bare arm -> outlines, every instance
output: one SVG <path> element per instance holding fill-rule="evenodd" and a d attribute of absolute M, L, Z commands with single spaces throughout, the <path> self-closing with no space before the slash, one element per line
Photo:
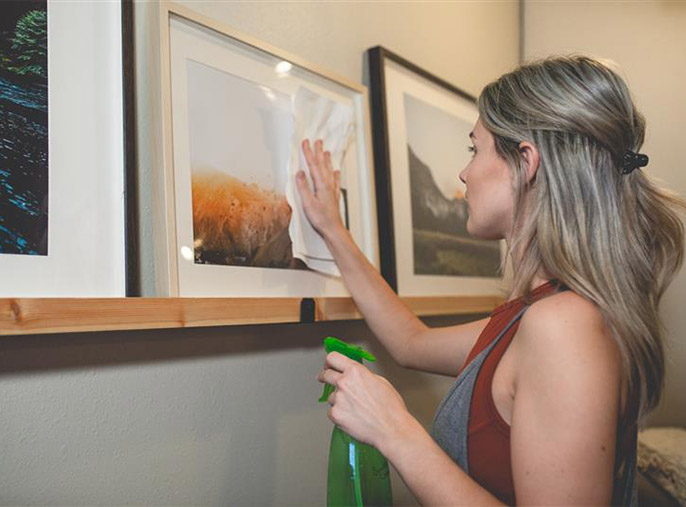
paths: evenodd
<path fill-rule="evenodd" d="M 404 304 L 359 249 L 341 221 L 338 209 L 340 194 L 339 173 L 331 167 L 330 155 L 324 151 L 320 141 L 316 141 L 314 152 L 307 141 L 302 146 L 314 185 L 314 193 L 310 189 L 302 172 L 296 180 L 305 211 L 312 224 L 324 238 L 356 304 L 369 326 L 397 363 L 406 367 L 453 376 L 457 374 L 478 336 L 486 323 L 486 319 L 466 324 L 442 328 L 429 328 Z"/>
<path fill-rule="evenodd" d="M 565 293 L 546 299 L 532 306 L 525 316 L 516 337 L 517 381 L 510 437 L 512 469 L 517 505 L 609 505 L 612 498 L 612 479 L 619 402 L 621 361 L 618 350 L 604 323 L 599 311 L 591 304 L 575 294 Z M 399 407 L 380 417 L 387 405 L 373 416 L 395 422 L 389 434 L 389 424 L 377 432 L 365 430 L 358 438 L 370 438 L 395 467 L 422 505 L 492 505 L 501 503 L 454 464 L 415 420 Z M 383 382 L 376 382 L 383 389 Z"/>
<path fill-rule="evenodd" d="M 511 430 L 511 463 L 517 503 L 524 505 L 609 505 L 611 501 L 616 428 L 620 395 L 621 357 L 596 307 L 574 294 L 564 292 L 534 304 L 524 317 L 516 336 L 516 387 Z M 327 367 L 319 378 L 337 386 L 329 417 L 349 434 L 376 447 L 388 458 L 422 505 L 496 505 L 500 502 L 458 467 L 438 446 L 419 423 L 408 413 L 401 397 L 386 380 L 373 374 L 363 366 L 339 354 L 327 355 Z"/>
<path fill-rule="evenodd" d="M 391 462 L 421 505 L 476 505 L 480 506 L 503 505 L 495 497 L 466 474 L 436 443 L 417 420 L 409 414 L 402 399 L 387 380 L 374 374 L 364 366 L 334 351 L 326 356 L 327 367 L 319 374 L 319 380 L 336 386 L 336 390 L 329 396 L 330 409 L 328 418 L 352 436 L 375 447 Z"/>
<path fill-rule="evenodd" d="M 417 421 L 413 419 L 403 431 L 395 435 L 396 445 L 390 439 L 386 445 L 378 448 L 396 469 L 412 493 L 423 506 L 473 505 L 478 506 L 500 506 L 505 505 L 461 469 L 438 445 Z"/>
<path fill-rule="evenodd" d="M 512 416 L 511 443 L 512 470 L 517 500 L 523 504 L 576 505 L 610 505 L 612 495 L 614 454 L 617 435 L 616 430 L 620 406 L 621 380 L 621 355 L 598 309 L 591 303 L 572 293 L 562 293 L 534 304 L 524 317 L 517 334 L 518 346 L 515 353 L 517 362 L 516 389 Z"/>

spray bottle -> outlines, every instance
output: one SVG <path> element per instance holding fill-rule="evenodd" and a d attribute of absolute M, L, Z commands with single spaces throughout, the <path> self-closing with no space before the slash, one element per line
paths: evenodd
<path fill-rule="evenodd" d="M 382 454 L 372 446 L 359 442 L 343 431 L 338 426 L 334 426 L 330 444 L 327 491 L 327 507 L 349 506 L 364 507 L 392 505 L 392 497 L 388 462 Z M 324 346 L 327 353 L 335 351 L 361 363 L 363 358 L 374 362 L 376 359 L 372 354 L 360 347 L 349 344 L 333 337 L 327 337 L 324 341 Z M 318 402 L 326 402 L 335 388 L 331 384 L 325 384 L 323 393 Z"/>

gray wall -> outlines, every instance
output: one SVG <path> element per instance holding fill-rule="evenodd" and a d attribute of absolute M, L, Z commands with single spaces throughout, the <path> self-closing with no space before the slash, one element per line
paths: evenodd
<path fill-rule="evenodd" d="M 662 185 L 686 197 L 686 154 L 683 137 L 686 130 L 686 19 L 686 2 L 656 1 L 632 2 L 597 1 L 590 2 L 566 1 L 548 2 L 526 1 L 524 5 L 524 57 L 531 58 L 560 53 L 581 52 L 612 60 L 619 64 L 638 105 L 647 119 L 647 135 L 643 151 L 650 156 L 650 164 L 644 170 L 661 181 Z M 686 298 L 686 271 L 682 270 L 665 296 L 662 309 L 667 335 L 667 364 L 666 387 L 662 402 L 650 420 L 650 425 L 675 425 L 686 426 L 686 353 L 686 315 L 682 306 Z"/>
<path fill-rule="evenodd" d="M 365 343 L 380 357 L 378 372 L 388 376 L 404 396 L 411 411 L 426 425 L 452 381 L 396 368 L 380 350 L 363 322 L 343 322 L 308 325 L 279 325 L 205 329 L 119 332 L 4 338 L 0 341 L 0 426 L 3 430 L 0 439 L 0 505 L 323 505 L 325 496 L 326 463 L 331 425 L 325 415 L 326 408 L 316 403 L 321 387 L 314 379 L 322 364 L 321 339 L 328 335 Z M 187 2 L 191 7 L 355 81 L 363 82 L 363 50 L 379 43 L 476 95 L 483 85 L 517 63 L 519 39 L 517 2 L 400 3 Z M 157 43 L 153 17 L 155 2 L 137 3 L 140 77 L 141 167 L 144 174 L 158 160 L 160 145 L 155 119 L 155 76 L 148 74 Z M 393 477 L 397 505 L 412 504 L 412 498 L 397 477 Z M 432 321 L 435 325 L 451 324 L 447 318 Z"/>
<path fill-rule="evenodd" d="M 378 372 L 388 377 L 401 391 L 411 411 L 426 425 L 451 380 L 399 370 L 378 347 L 362 322 L 305 325 L 278 325 L 190 330 L 160 330 L 11 338 L 0 341 L 1 470 L 0 505 L 261 505 L 324 505 L 326 470 L 331 425 L 326 416 L 326 406 L 316 403 L 322 388 L 314 379 L 322 364 L 321 339 L 329 334 L 369 344 L 379 358 Z M 397 477 L 393 479 L 398 506 L 412 503 L 412 498 Z M 435 323 L 443 325 L 452 323 L 444 319 Z"/>

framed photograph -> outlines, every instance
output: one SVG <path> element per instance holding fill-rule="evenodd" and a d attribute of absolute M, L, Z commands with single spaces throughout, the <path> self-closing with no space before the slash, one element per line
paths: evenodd
<path fill-rule="evenodd" d="M 305 166 L 301 151 L 302 139 L 322 138 L 342 176 L 341 215 L 359 246 L 373 263 L 377 262 L 373 177 L 366 87 L 339 77 L 177 4 L 161 2 L 161 76 L 164 118 L 164 169 L 158 179 L 158 199 L 152 206 L 155 216 L 155 265 L 159 295 L 190 297 L 338 297 L 349 296 L 321 239 L 294 203 L 299 199 L 294 182 L 295 171 Z"/>
<path fill-rule="evenodd" d="M 381 273 L 400 296 L 478 296 L 499 294 L 499 269 L 503 252 L 501 242 L 476 240 L 468 235 L 466 227 L 468 209 L 464 197 L 464 186 L 458 176 L 471 158 L 467 148 L 471 143 L 469 136 L 478 117 L 476 99 L 468 94 L 382 47 L 368 49 L 372 102 L 372 108 Z"/>
<path fill-rule="evenodd" d="M 124 296 L 126 291 L 125 247 L 122 37 L 122 5 L 119 1 L 103 2 L 62 2 L 54 0 L 6 0 L 0 3 L 0 279 L 0 294 L 4 297 L 97 297 Z"/>

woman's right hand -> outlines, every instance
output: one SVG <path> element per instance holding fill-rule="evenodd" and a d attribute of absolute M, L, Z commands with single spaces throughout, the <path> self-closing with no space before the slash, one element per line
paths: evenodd
<path fill-rule="evenodd" d="M 378 270 L 365 256 L 346 229 L 340 214 L 340 172 L 334 170 L 331 163 L 331 155 L 325 151 L 321 139 L 315 142 L 313 151 L 309 141 L 305 139 L 302 143 L 303 155 L 313 183 L 313 191 L 304 172 L 299 170 L 295 177 L 297 187 L 305 213 L 311 224 L 323 237 L 342 276 L 345 285 L 358 308 L 372 330 L 398 363 L 402 365 L 423 364 L 417 351 L 416 343 L 429 343 L 433 340 L 423 339 L 429 328 L 412 313 L 384 280 Z M 439 357 L 452 366 L 451 374 L 455 369 L 454 361 L 444 352 L 451 349 L 446 345 L 455 340 L 452 334 L 446 333 L 445 341 L 439 341 L 440 347 L 436 347 L 431 357 Z"/>
<path fill-rule="evenodd" d="M 341 196 L 340 185 L 340 170 L 333 170 L 330 152 L 324 151 L 322 140 L 315 140 L 313 152 L 309 140 L 304 140 L 302 144 L 303 153 L 314 185 L 314 191 L 311 190 L 304 171 L 300 170 L 296 175 L 296 185 L 300 194 L 306 215 L 313 227 L 325 238 L 329 235 L 346 228 L 341 218 L 339 205 Z"/>

